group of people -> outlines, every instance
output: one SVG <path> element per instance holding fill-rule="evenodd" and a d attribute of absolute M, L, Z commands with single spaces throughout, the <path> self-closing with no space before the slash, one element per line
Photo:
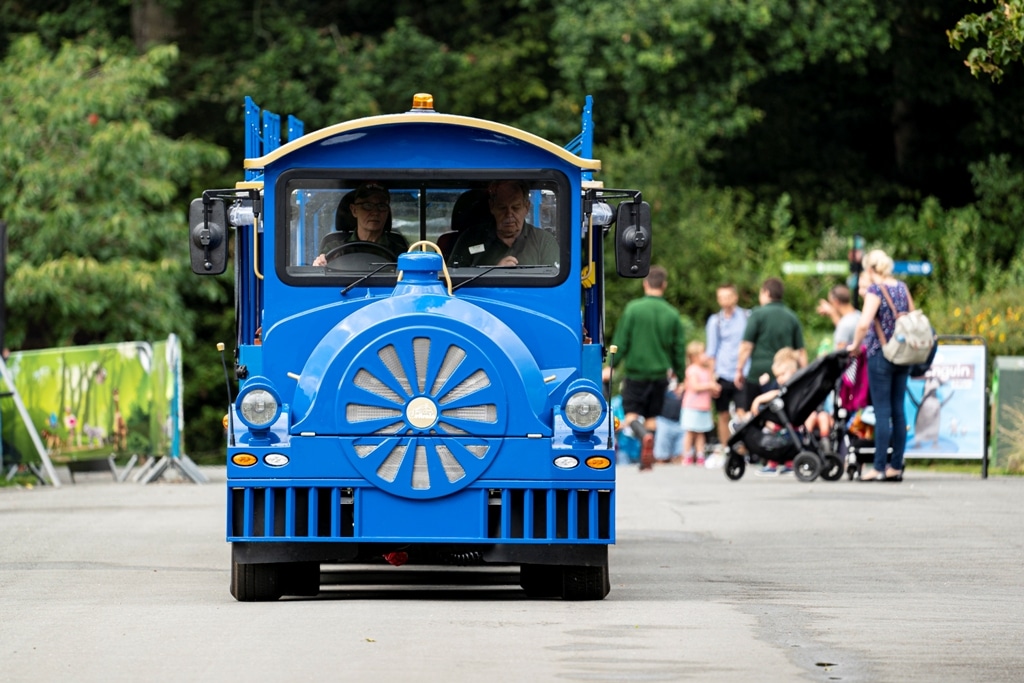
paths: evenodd
<path fill-rule="evenodd" d="M 729 440 L 733 420 L 742 421 L 762 408 L 808 360 L 801 324 L 796 314 L 783 302 L 784 286 L 778 278 L 766 278 L 759 291 L 759 306 L 751 310 L 740 307 L 738 289 L 732 284 L 720 285 L 715 293 L 720 310 L 709 317 L 705 329 L 706 345 L 698 340 L 687 343 L 678 313 L 664 298 L 668 274 L 661 266 L 652 266 L 644 285 L 644 296 L 627 304 L 617 326 L 613 342 L 618 351 L 605 369 L 605 381 L 610 379 L 613 367 L 622 366 L 624 377 L 621 390 L 625 426 L 640 440 L 655 459 L 694 464 L 703 463 L 707 432 L 716 431 L 720 445 Z M 833 348 L 862 354 L 868 369 L 869 391 L 876 418 L 874 468 L 861 474 L 861 481 L 902 481 L 907 435 L 904 401 L 909 373 L 908 368 L 890 363 L 880 348 L 894 332 L 897 315 L 912 309 L 913 303 L 906 285 L 893 277 L 893 261 L 884 251 L 874 250 L 864 255 L 859 286 L 864 302 L 860 312 L 854 307 L 850 290 L 844 285 L 835 285 L 816 310 L 834 323 Z M 805 429 L 816 430 L 827 449 L 831 427 L 831 410 L 823 405 L 805 422 Z M 768 462 L 759 472 L 766 475 L 791 472 L 791 463 Z"/>

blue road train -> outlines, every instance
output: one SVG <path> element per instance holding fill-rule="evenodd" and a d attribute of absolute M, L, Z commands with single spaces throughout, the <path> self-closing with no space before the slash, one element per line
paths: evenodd
<path fill-rule="evenodd" d="M 619 277 L 645 277 L 652 251 L 650 209 L 637 190 L 613 190 L 594 180 L 592 102 L 588 96 L 580 135 L 565 147 L 501 123 L 436 112 L 430 94 L 416 94 L 410 112 L 355 119 L 303 134 L 301 121 L 289 116 L 283 143 L 280 118 L 247 100 L 245 177 L 233 188 L 207 190 L 189 206 L 191 266 L 198 275 L 220 275 L 233 262 L 237 333 L 227 426 L 227 539 L 232 545 L 231 593 L 239 601 L 274 600 L 286 595 L 317 595 L 322 564 L 518 565 L 521 586 L 530 596 L 602 600 L 609 591 L 608 546 L 615 541 L 615 482 L 612 419 L 601 374 L 605 354 L 604 319 L 605 242 Z"/>

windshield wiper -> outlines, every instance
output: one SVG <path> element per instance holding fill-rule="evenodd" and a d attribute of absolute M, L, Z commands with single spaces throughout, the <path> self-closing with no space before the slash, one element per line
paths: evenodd
<path fill-rule="evenodd" d="M 341 295 L 344 296 L 352 289 L 369 278 L 387 267 L 396 267 L 396 262 L 387 262 L 381 264 L 374 270 L 358 278 L 344 289 L 342 290 Z"/>
<path fill-rule="evenodd" d="M 531 265 L 521 264 L 523 265 L 505 266 L 496 265 L 490 266 L 475 266 L 479 268 L 484 268 L 484 270 L 457 284 L 452 287 L 453 291 L 479 278 L 496 269 L 508 269 L 512 270 L 521 269 L 544 268 L 552 268 L 557 266 L 550 264 L 529 264 Z"/>

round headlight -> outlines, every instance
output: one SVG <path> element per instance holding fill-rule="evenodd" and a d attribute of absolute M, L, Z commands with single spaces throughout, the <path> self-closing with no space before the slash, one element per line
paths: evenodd
<path fill-rule="evenodd" d="M 603 407 L 599 397 L 588 391 L 578 391 L 570 396 L 566 402 L 564 411 L 566 419 L 576 429 L 584 430 L 592 428 L 601 419 Z"/>
<path fill-rule="evenodd" d="M 245 394 L 240 403 L 240 411 L 244 420 L 255 427 L 264 427 L 270 425 L 276 418 L 278 411 L 277 401 L 272 393 L 264 389 L 257 388 Z"/>

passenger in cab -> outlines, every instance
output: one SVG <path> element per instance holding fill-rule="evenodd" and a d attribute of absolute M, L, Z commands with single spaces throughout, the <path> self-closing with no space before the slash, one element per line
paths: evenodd
<path fill-rule="evenodd" d="M 552 265 L 557 263 L 559 256 L 558 243 L 552 234 L 527 223 L 525 219 L 531 208 L 528 183 L 516 180 L 494 181 L 488 188 L 490 212 L 495 221 L 466 229 L 455 244 L 450 262 L 454 267 L 480 266 Z"/>
<path fill-rule="evenodd" d="M 408 242 L 401 234 L 390 230 L 390 194 L 387 188 L 377 183 L 369 182 L 360 185 L 351 194 L 351 201 L 346 195 L 339 208 L 340 212 L 349 211 L 355 220 L 355 229 L 327 234 L 321 245 L 321 252 L 312 263 L 313 266 L 325 266 L 332 255 L 340 255 L 347 252 L 339 248 L 343 245 L 356 242 L 367 242 L 379 244 L 393 255 L 393 260 L 397 260 L 397 255 L 408 250 Z M 353 246 L 351 251 L 360 251 L 360 246 Z M 340 215 L 339 219 L 348 218 Z"/>

